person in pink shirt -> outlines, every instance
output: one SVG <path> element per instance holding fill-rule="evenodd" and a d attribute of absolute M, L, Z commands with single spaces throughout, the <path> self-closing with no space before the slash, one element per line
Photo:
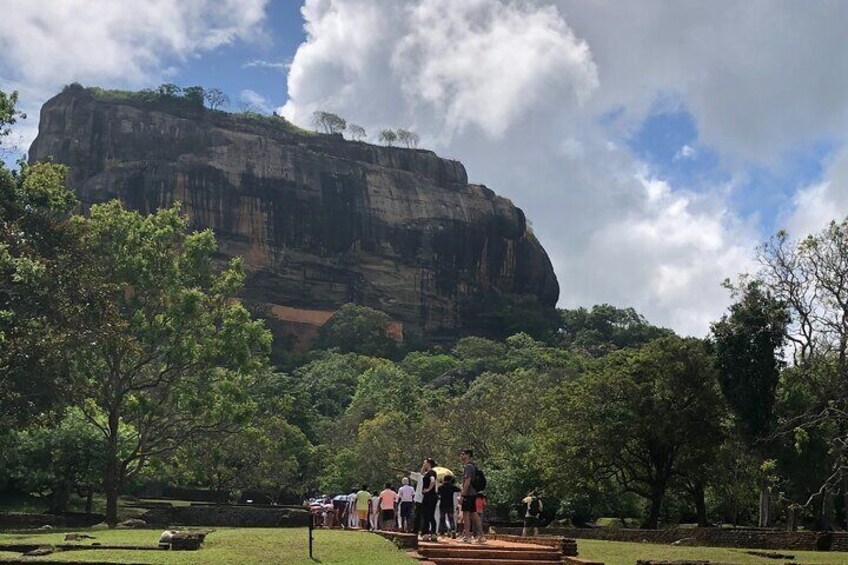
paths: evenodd
<path fill-rule="evenodd" d="M 395 514 L 395 506 L 398 499 L 398 495 L 392 488 L 392 483 L 385 483 L 385 489 L 379 494 L 382 523 L 381 530 L 390 531 L 394 530 Z"/>

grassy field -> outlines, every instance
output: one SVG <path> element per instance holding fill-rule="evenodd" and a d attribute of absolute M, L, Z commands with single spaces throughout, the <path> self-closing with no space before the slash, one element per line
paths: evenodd
<path fill-rule="evenodd" d="M 40 558 L 31 558 L 31 562 L 100 561 L 143 563 L 154 565 L 218 565 L 240 563 L 294 565 L 334 564 L 361 565 L 413 565 L 414 561 L 387 541 L 374 535 L 360 532 L 330 531 L 315 531 L 315 561 L 310 561 L 307 555 L 307 529 L 220 528 L 208 535 L 204 548 L 197 552 L 172 552 L 85 550 L 60 553 Z M 578 539 L 579 557 L 603 562 L 607 565 L 634 565 L 638 559 L 660 559 L 671 560 L 694 559 L 737 565 L 781 565 L 788 560 L 775 560 L 749 555 L 738 549 L 677 546 Z M 155 545 L 160 534 L 159 530 L 86 530 L 103 545 Z M 806 552 L 785 550 L 778 553 L 795 555 L 795 562 L 807 565 L 848 565 L 848 553 L 826 552 Z M 0 543 L 33 543 L 45 545 L 63 543 L 65 533 L 49 532 L 21 534 L 0 534 Z M 20 556 L 0 551 L 0 559 Z"/>
<path fill-rule="evenodd" d="M 763 558 L 745 554 L 745 550 L 724 548 L 692 547 L 577 539 L 578 549 L 581 558 L 603 562 L 607 565 L 634 565 L 638 559 L 685 560 L 695 559 L 706 560 L 717 563 L 728 563 L 736 565 L 781 565 L 788 561 Z M 776 553 L 794 555 L 795 562 L 807 565 L 848 565 L 848 552 L 808 552 L 789 550 L 781 550 Z"/>
<path fill-rule="evenodd" d="M 295 565 L 333 564 L 364 565 L 410 565 L 417 563 L 389 542 L 375 535 L 361 532 L 329 531 L 315 531 L 315 562 L 307 557 L 307 529 L 221 528 L 208 535 L 202 549 L 196 552 L 170 552 L 94 550 L 82 550 L 59 553 L 41 558 L 31 558 L 32 563 L 71 561 L 100 561 L 179 565 L 228 565 L 237 563 Z M 157 530 L 89 530 L 85 532 L 95 537 L 97 542 L 107 545 L 115 544 L 130 545 L 156 545 L 161 532 Z M 0 543 L 27 543 L 50 544 L 63 543 L 64 533 L 44 533 L 40 534 L 0 534 Z M 10 556 L 0 552 L 0 557 L 19 557 L 18 553 Z"/>

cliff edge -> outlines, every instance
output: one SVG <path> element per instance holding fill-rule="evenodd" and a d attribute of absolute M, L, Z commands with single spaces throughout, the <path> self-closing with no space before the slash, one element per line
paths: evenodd
<path fill-rule="evenodd" d="M 169 101 L 149 101 L 103 94 L 73 84 L 42 106 L 39 133 L 29 152 L 30 161 L 51 160 L 71 167 L 67 185 L 78 193 L 84 207 L 118 197 L 131 209 L 146 213 L 180 200 L 194 227 L 214 229 L 222 257 L 243 256 L 249 274 L 242 298 L 267 317 L 276 335 L 307 343 L 337 308 L 348 301 L 382 310 L 393 318 L 393 332 L 434 342 L 466 334 L 492 334 L 485 310 L 504 296 L 531 298 L 544 309 L 553 309 L 560 290 L 547 254 L 528 228 L 522 211 L 484 186 L 469 183 L 462 163 L 441 158 L 431 151 L 378 146 L 300 130 L 279 118 L 231 114 Z"/>

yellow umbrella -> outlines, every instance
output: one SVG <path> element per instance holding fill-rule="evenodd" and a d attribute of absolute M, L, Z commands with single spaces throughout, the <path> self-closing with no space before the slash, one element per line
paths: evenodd
<path fill-rule="evenodd" d="M 438 482 L 443 482 L 446 476 L 455 476 L 453 472 L 449 469 L 445 467 L 438 466 L 433 468 L 436 473 Z"/>

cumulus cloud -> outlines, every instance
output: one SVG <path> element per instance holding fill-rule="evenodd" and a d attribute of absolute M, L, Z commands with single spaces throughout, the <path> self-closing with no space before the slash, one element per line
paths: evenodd
<path fill-rule="evenodd" d="M 799 144 L 831 136 L 843 137 L 848 125 L 848 58 L 841 56 L 848 48 L 843 22 L 848 18 L 848 2 L 799 3 L 786 0 L 750 0 L 743 2 L 587 2 L 580 0 L 556 0 L 572 27 L 586 40 L 601 71 L 602 88 L 593 99 L 597 108 L 621 108 L 625 127 L 639 125 L 659 93 L 676 93 L 696 119 L 701 142 L 718 150 L 728 162 L 751 160 L 768 164 L 780 158 L 782 152 Z"/>
<path fill-rule="evenodd" d="M 286 117 L 300 123 L 316 109 L 346 104 L 354 98 L 366 106 L 361 113 L 372 120 L 414 118 L 422 125 L 447 135 L 473 125 L 492 137 L 501 137 L 532 105 L 543 104 L 556 92 L 559 105 L 584 102 L 598 84 L 597 72 L 586 44 L 576 38 L 555 7 L 484 0 L 470 0 L 460 3 L 443 0 L 401 3 L 390 0 L 356 0 L 348 2 L 307 1 L 303 9 L 308 37 L 295 56 L 288 81 L 290 101 L 282 110 Z M 386 101 L 392 106 L 403 105 L 402 111 L 386 117 Z M 309 80 L 305 80 L 305 69 L 309 70 Z"/>
<path fill-rule="evenodd" d="M 848 215 L 848 148 L 841 151 L 834 159 L 828 168 L 822 181 L 803 188 L 796 193 L 793 198 L 791 211 L 784 219 L 783 225 L 790 233 L 791 237 L 798 238 L 821 231 L 833 220 L 840 221 Z"/>
<path fill-rule="evenodd" d="M 600 117 L 622 105 L 622 100 L 607 93 L 607 69 L 597 56 L 593 44 L 572 21 L 570 12 L 551 3 L 475 0 L 459 4 L 442 0 L 418 0 L 406 2 L 347 0 L 309 0 L 303 9 L 308 37 L 294 56 L 288 79 L 289 100 L 281 110 L 288 119 L 306 126 L 314 109 L 333 111 L 372 130 L 397 125 L 412 127 L 422 134 L 423 143 L 450 157 L 462 158 L 472 179 L 482 181 L 523 207 L 552 259 L 560 281 L 562 306 L 589 305 L 604 302 L 636 307 L 656 323 L 667 324 L 684 333 L 703 335 L 728 300 L 719 282 L 747 268 L 757 236 L 751 226 L 736 218 L 727 204 L 729 189 L 723 186 L 701 196 L 679 191 L 656 177 L 598 122 Z M 650 107 L 634 93 L 624 112 L 626 118 Z M 631 46 L 622 44 L 621 55 Z"/>
<path fill-rule="evenodd" d="M 45 0 L 9 0 L 4 7 L 4 20 L 0 28 L 0 48 L 3 72 L 7 77 L 31 84 L 54 83 L 58 81 L 96 81 L 120 79 L 129 83 L 141 83 L 160 72 L 164 61 L 171 57 L 183 58 L 230 43 L 243 37 L 263 20 L 267 0 L 210 0 L 139 2 L 128 0 L 116 0 L 108 2 L 92 2 L 84 0 L 64 0 L 60 2 Z"/>
<path fill-rule="evenodd" d="M 34 117 L 40 104 L 64 84 L 76 82 L 134 87 L 165 77 L 172 71 L 172 64 L 238 40 L 257 37 L 268 0 L 160 0 L 156 2 L 139 2 L 131 0 L 113 0 L 105 3 L 82 0 L 9 0 L 4 2 L 3 19 L 0 25 L 0 81 L 5 89 L 20 89 L 27 110 Z M 35 120 L 29 120 L 24 129 L 18 130 L 27 143 L 34 137 Z"/>

